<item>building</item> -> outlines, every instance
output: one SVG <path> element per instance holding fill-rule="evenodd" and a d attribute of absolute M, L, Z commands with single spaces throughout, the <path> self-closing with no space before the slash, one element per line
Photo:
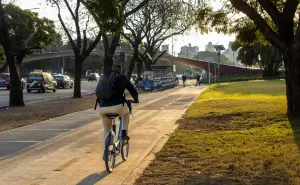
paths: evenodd
<path fill-rule="evenodd" d="M 232 63 L 232 65 L 235 65 L 237 62 L 238 51 L 233 51 L 231 47 L 232 42 L 230 42 L 227 50 L 225 50 L 222 54 L 228 58 Z"/>
<path fill-rule="evenodd" d="M 162 45 L 162 51 L 166 51 L 166 54 L 170 54 L 169 51 L 169 45 Z"/>
<path fill-rule="evenodd" d="M 181 47 L 181 50 L 179 54 L 178 53 L 178 57 L 185 58 L 187 58 L 192 59 L 196 57 L 198 52 L 199 52 L 199 47 L 197 46 L 193 46 L 190 44 L 187 46 L 185 46 Z"/>
<path fill-rule="evenodd" d="M 205 47 L 205 51 L 212 52 L 216 52 L 216 50 L 213 45 L 212 42 L 209 42 Z"/>

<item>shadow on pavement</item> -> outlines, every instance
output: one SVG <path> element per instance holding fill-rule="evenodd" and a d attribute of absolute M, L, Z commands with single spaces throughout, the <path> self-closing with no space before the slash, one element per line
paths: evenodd
<path fill-rule="evenodd" d="M 82 180 L 78 183 L 76 184 L 79 185 L 93 185 L 97 183 L 104 178 L 109 175 L 109 173 L 105 171 L 101 172 L 103 173 L 95 173 L 88 176 Z"/>
<path fill-rule="evenodd" d="M 100 173 L 95 173 L 88 176 L 82 180 L 78 183 L 76 184 L 79 185 L 93 185 L 97 183 L 109 175 L 110 174 L 106 171 L 104 171 Z M 121 164 L 125 162 L 123 161 L 120 162 L 115 165 L 115 169 L 116 168 L 121 165 Z"/>

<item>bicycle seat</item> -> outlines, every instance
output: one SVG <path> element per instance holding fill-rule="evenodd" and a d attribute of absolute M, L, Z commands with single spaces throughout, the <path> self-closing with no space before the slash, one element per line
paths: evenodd
<path fill-rule="evenodd" d="M 106 116 L 106 117 L 110 119 L 115 119 L 120 116 L 118 115 L 120 114 L 108 113 L 104 115 Z"/>

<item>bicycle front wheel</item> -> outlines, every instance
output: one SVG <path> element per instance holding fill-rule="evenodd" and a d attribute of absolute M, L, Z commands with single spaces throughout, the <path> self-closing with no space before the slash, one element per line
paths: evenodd
<path fill-rule="evenodd" d="M 121 154 L 123 161 L 126 161 L 128 159 L 129 151 L 129 140 L 122 140 L 121 150 Z"/>
<path fill-rule="evenodd" d="M 109 134 L 106 140 L 104 157 L 105 161 L 105 164 L 107 172 L 111 173 L 112 172 L 114 167 L 115 167 L 116 156 L 114 150 L 115 150 L 115 146 L 111 144 L 111 137 L 110 137 L 111 135 Z"/>

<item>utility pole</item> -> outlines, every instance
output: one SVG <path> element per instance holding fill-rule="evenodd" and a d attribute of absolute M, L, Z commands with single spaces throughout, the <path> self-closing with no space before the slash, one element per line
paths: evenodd
<path fill-rule="evenodd" d="M 224 47 L 223 45 L 214 45 L 214 47 L 217 51 L 218 61 L 218 85 L 220 82 L 220 59 L 221 51 L 226 49 Z"/>
<path fill-rule="evenodd" d="M 173 27 L 172 29 L 172 38 L 171 36 L 172 41 L 171 42 L 172 47 L 171 51 L 172 49 L 172 54 L 170 55 L 174 56 L 174 46 L 173 41 L 174 43 L 173 32 Z"/>
<path fill-rule="evenodd" d="M 210 88 L 210 83 L 211 85 L 210 76 L 210 64 L 212 63 L 208 62 L 207 61 L 208 65 L 208 72 L 209 86 L 209 90 Z"/>
<path fill-rule="evenodd" d="M 233 66 L 235 66 L 234 60 L 235 62 L 234 56 L 235 54 L 233 50 Z"/>

